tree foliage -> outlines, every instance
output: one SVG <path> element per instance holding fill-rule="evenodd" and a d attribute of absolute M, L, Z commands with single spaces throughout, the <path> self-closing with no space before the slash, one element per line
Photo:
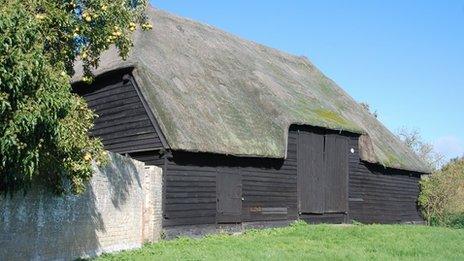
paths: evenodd
<path fill-rule="evenodd" d="M 92 80 L 91 68 L 98 66 L 98 59 L 101 53 L 113 44 L 119 49 L 121 57 L 125 58 L 131 46 L 131 33 L 139 24 L 144 30 L 151 27 L 143 12 L 147 3 L 141 0 L 0 0 L 0 169 L 0 193 L 12 193 L 19 190 L 26 190 L 35 179 L 44 183 L 58 193 L 81 193 L 92 174 L 92 160 L 103 162 L 106 158 L 100 140 L 88 136 L 88 132 L 92 126 L 95 115 L 87 106 L 84 100 L 71 92 L 70 77 L 73 73 L 73 63 L 78 58 L 83 60 L 86 81 Z"/>
<path fill-rule="evenodd" d="M 419 199 L 419 203 L 423 211 L 423 214 L 427 221 L 431 224 L 450 226 L 464 228 L 464 157 L 452 160 L 448 163 L 440 170 L 435 172 L 421 181 L 421 193 Z"/>
<path fill-rule="evenodd" d="M 424 141 L 420 134 L 418 130 L 413 129 L 411 130 L 405 127 L 401 127 L 397 132 L 397 135 L 403 143 L 411 149 L 418 157 L 424 161 L 431 170 L 437 170 L 443 164 L 444 160 L 444 156 L 434 150 L 434 148 L 432 144 Z"/>

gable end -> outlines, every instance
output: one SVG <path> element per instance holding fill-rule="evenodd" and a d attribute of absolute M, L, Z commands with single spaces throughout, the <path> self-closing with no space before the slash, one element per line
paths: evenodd
<path fill-rule="evenodd" d="M 127 74 L 123 76 L 123 80 L 127 80 L 131 82 L 135 89 L 150 120 L 157 134 L 162 145 L 164 149 L 169 149 L 169 144 L 168 144 L 166 139 L 160 128 L 158 123 L 155 117 L 151 111 L 148 104 L 139 87 L 133 76 L 131 74 Z"/>
<path fill-rule="evenodd" d="M 105 74 L 99 77 L 90 85 L 79 83 L 73 85 L 73 90 L 87 101 L 89 108 L 93 110 L 98 116 L 94 121 L 94 126 L 91 131 L 92 136 L 100 138 L 104 146 L 107 150 L 121 154 L 157 150 L 167 148 L 167 144 L 157 125 L 156 121 L 151 113 L 147 108 L 143 98 L 138 90 L 135 82 L 128 72 L 117 71 Z"/>

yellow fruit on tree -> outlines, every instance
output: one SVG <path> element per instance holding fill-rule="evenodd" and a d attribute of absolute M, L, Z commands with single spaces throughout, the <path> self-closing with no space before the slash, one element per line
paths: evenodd
<path fill-rule="evenodd" d="M 90 161 L 92 158 L 91 154 L 90 153 L 86 153 L 84 157 L 84 158 L 86 161 Z"/>

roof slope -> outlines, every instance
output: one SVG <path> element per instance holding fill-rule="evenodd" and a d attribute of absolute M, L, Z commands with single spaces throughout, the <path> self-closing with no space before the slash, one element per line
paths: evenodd
<path fill-rule="evenodd" d="M 295 123 L 349 131 L 362 134 L 360 145 L 362 159 L 389 167 L 420 172 L 428 172 L 423 163 L 386 128 L 332 81 L 324 75 L 306 58 L 294 56 L 253 42 L 244 40 L 210 26 L 172 15 L 149 7 L 148 14 L 154 26 L 153 31 L 135 32 L 133 49 L 127 61 L 120 61 L 114 48 L 103 55 L 100 67 L 95 71 L 96 75 L 122 67 L 135 66 L 134 75 L 171 148 L 176 150 L 197 151 L 246 156 L 255 156 L 285 158 L 287 133 L 290 125 Z M 79 77 L 79 71 L 74 78 Z"/>

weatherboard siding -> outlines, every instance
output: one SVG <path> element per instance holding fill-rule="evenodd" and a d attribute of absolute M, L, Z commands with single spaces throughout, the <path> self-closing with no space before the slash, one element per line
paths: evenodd
<path fill-rule="evenodd" d="M 217 175 L 230 171 L 238 171 L 241 176 L 242 184 L 242 222 L 261 222 L 283 220 L 295 220 L 299 218 L 311 222 L 318 222 L 339 223 L 347 221 L 346 215 L 339 213 L 331 213 L 319 215 L 298 214 L 297 202 L 297 129 L 289 132 L 287 158 L 286 160 L 256 158 L 243 158 L 204 153 L 174 152 L 167 160 L 156 151 L 129 153 L 132 158 L 164 168 L 164 217 L 163 226 L 168 227 L 209 224 L 217 224 Z M 358 153 L 358 137 L 350 136 L 349 150 L 353 149 L 354 153 L 349 153 L 349 219 L 367 223 L 393 223 L 415 221 L 421 220 L 416 204 L 418 193 L 418 183 L 419 179 L 417 174 L 403 171 L 396 171 L 361 162 Z"/>
<path fill-rule="evenodd" d="M 189 160 L 189 153 L 183 153 L 175 156 L 167 161 L 164 175 L 164 217 L 163 226 L 168 227 L 170 226 L 183 225 L 216 224 L 216 166 L 209 166 L 205 165 L 199 166 L 195 166 L 195 162 Z"/>
<path fill-rule="evenodd" d="M 132 158 L 145 163 L 147 165 L 152 165 L 164 168 L 164 164 L 165 160 L 162 154 L 159 153 L 159 151 L 140 151 L 142 152 L 137 152 L 129 153 L 129 156 Z"/>
<path fill-rule="evenodd" d="M 297 141 L 297 131 L 290 131 L 288 141 L 287 159 L 283 160 L 258 160 L 260 159 L 248 160 L 248 166 L 239 167 L 242 177 L 243 191 L 243 203 L 242 218 L 244 222 L 279 220 L 295 220 L 298 218 L 297 201 L 297 163 L 296 159 Z"/>
<path fill-rule="evenodd" d="M 237 171 L 241 175 L 243 200 L 242 205 L 241 221 L 246 222 L 283 220 L 294 220 L 298 219 L 296 191 L 296 132 L 289 134 L 288 156 L 287 160 L 230 157 L 213 154 L 174 152 L 172 157 L 167 161 L 165 173 L 165 192 L 164 221 L 164 227 L 187 225 L 216 224 L 217 202 L 217 175 L 223 175 L 231 171 Z"/>
<path fill-rule="evenodd" d="M 163 223 L 165 227 L 185 225 L 217 224 L 217 175 L 232 169 L 237 169 L 241 177 L 243 202 L 241 220 L 245 222 L 253 222 L 302 219 L 312 222 L 332 222 L 337 223 L 347 221 L 344 214 L 316 215 L 298 214 L 297 180 L 297 154 L 298 130 L 314 130 L 314 128 L 301 126 L 292 126 L 289 133 L 287 156 L 286 160 L 260 158 L 236 157 L 206 153 L 173 152 L 168 159 L 160 153 L 163 143 L 132 81 L 122 79 L 123 73 L 113 73 L 98 78 L 91 86 L 79 84 L 74 86 L 76 92 L 83 96 L 93 110 L 99 115 L 91 134 L 101 138 L 105 148 L 116 153 L 127 154 L 133 158 L 151 165 L 162 167 L 164 172 L 164 219 Z M 354 153 L 349 153 L 349 219 L 370 223 L 391 223 L 421 220 L 416 203 L 419 190 L 419 174 L 384 168 L 360 161 L 357 136 L 350 136 L 349 147 L 354 149 Z"/>
<path fill-rule="evenodd" d="M 419 173 L 408 172 L 399 170 L 390 169 L 360 161 L 358 154 L 358 149 L 350 157 L 349 197 L 349 213 L 350 219 L 365 223 L 398 223 L 416 221 L 422 221 L 417 205 L 417 200 L 419 193 L 419 185 L 420 177 Z M 357 143 L 357 138 L 351 138 L 351 146 L 357 148 Z"/>
<path fill-rule="evenodd" d="M 123 153 L 159 149 L 163 147 L 161 140 L 154 127 L 132 82 L 127 80 L 123 80 L 120 73 L 113 74 L 98 78 L 92 85 L 86 86 L 82 84 L 76 87 L 77 92 L 87 101 L 88 105 L 98 116 L 95 120 L 91 135 L 99 137 L 102 141 L 105 149 L 118 153 Z"/>

